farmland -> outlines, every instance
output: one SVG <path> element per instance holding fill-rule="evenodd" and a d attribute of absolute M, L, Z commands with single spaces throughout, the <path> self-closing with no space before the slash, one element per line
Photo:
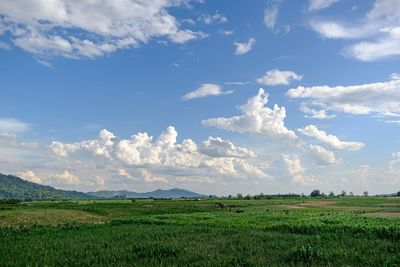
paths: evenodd
<path fill-rule="evenodd" d="M 199 201 L 192 199 L 164 200 L 146 199 L 133 201 L 129 200 L 99 200 L 64 202 L 39 202 L 0 205 L 0 261 L 2 266 L 37 266 L 47 265 L 90 266 L 94 265 L 143 266 L 167 266 L 171 265 L 216 266 L 234 265 L 238 266 L 293 265 L 347 265 L 392 266 L 400 264 L 400 216 L 400 198 L 356 197 L 336 198 L 306 198 L 249 200 L 237 199 L 203 199 Z M 224 203 L 223 210 L 214 204 L 218 202 Z M 243 209 L 244 213 L 235 213 L 239 209 Z"/>

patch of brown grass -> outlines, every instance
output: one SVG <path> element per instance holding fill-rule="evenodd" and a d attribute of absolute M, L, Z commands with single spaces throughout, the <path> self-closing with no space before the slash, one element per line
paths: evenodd
<path fill-rule="evenodd" d="M 59 224 L 74 223 L 72 222 L 83 223 L 90 223 L 101 222 L 105 219 L 101 216 L 96 215 L 83 211 L 75 210 L 53 209 L 46 209 L 44 210 L 17 210 L 5 211 L 0 213 L 0 227 L 7 227 L 23 225 L 27 226 L 35 224 L 40 225 L 46 225 L 55 226 Z"/>

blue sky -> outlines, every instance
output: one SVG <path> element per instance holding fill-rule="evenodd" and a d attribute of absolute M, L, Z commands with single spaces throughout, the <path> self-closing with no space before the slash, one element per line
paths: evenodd
<path fill-rule="evenodd" d="M 222 195 L 241 193 L 308 193 L 315 189 L 338 193 L 342 190 L 359 194 L 366 190 L 373 194 L 398 191 L 400 183 L 400 73 L 400 0 L 308 0 L 236 1 L 165 0 L 81 1 L 63 0 L 45 1 L 0 1 L 0 172 L 18 175 L 24 179 L 65 189 L 92 191 L 103 189 L 145 191 L 161 188 L 181 187 L 203 193 Z"/>

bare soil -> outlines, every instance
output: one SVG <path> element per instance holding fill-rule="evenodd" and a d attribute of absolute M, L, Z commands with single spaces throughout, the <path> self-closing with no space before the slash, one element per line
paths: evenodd
<path fill-rule="evenodd" d="M 339 202 L 336 201 L 307 201 L 304 203 L 302 204 L 315 205 L 322 205 L 335 204 Z"/>

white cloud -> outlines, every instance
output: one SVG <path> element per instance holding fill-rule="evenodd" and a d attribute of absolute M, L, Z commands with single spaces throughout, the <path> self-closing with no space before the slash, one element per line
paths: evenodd
<path fill-rule="evenodd" d="M 320 184 L 316 178 L 312 175 L 306 175 L 302 174 L 304 175 L 294 175 L 292 179 L 291 183 L 296 185 L 297 184 L 303 186 L 314 186 Z"/>
<path fill-rule="evenodd" d="M 373 61 L 395 56 L 400 54 L 400 19 L 400 2 L 397 0 L 376 0 L 372 9 L 366 14 L 364 18 L 355 22 L 349 22 L 345 23 L 332 20 L 328 21 L 320 20 L 311 20 L 310 24 L 313 29 L 325 38 L 350 39 L 362 40 L 344 48 L 344 54 L 345 54 L 363 61 Z"/>
<path fill-rule="evenodd" d="M 42 180 L 37 176 L 36 175 L 33 171 L 29 170 L 28 171 L 22 172 L 18 172 L 17 175 L 21 178 L 28 181 L 39 184 L 43 183 L 42 182 Z"/>
<path fill-rule="evenodd" d="M 346 52 L 350 55 L 363 61 L 373 61 L 392 56 L 400 55 L 400 36 L 389 35 L 388 37 L 382 38 L 376 41 L 370 42 L 371 41 L 366 41 L 358 43 L 346 49 Z"/>
<path fill-rule="evenodd" d="M 133 170 L 143 169 L 148 171 L 139 170 L 141 177 L 146 181 L 161 181 L 161 177 L 165 179 L 174 179 L 178 176 L 194 176 L 207 177 L 213 175 L 221 179 L 273 179 L 269 175 L 247 161 L 250 159 L 255 160 L 254 153 L 246 149 L 234 146 L 231 142 L 216 138 L 210 138 L 203 143 L 203 149 L 198 149 L 196 143 L 189 139 L 183 140 L 181 144 L 176 144 L 177 133 L 174 127 L 168 127 L 155 141 L 145 133 L 140 133 L 133 135 L 128 139 L 120 139 L 107 130 L 102 130 L 97 139 L 89 140 L 71 144 L 64 144 L 60 142 L 53 142 L 49 147 L 50 151 L 61 161 L 83 164 L 95 164 L 97 169 L 104 165 L 117 169 L 119 174 L 126 177 L 131 177 L 125 169 Z M 153 172 L 157 175 L 148 174 Z"/>
<path fill-rule="evenodd" d="M 364 148 L 364 144 L 359 142 L 348 142 L 340 141 L 337 137 L 333 135 L 329 135 L 324 131 L 320 130 L 314 125 L 309 125 L 303 128 L 299 128 L 298 131 L 305 135 L 313 137 L 319 140 L 331 148 L 337 150 L 349 150 L 353 151 L 356 150 L 360 150 L 363 146 Z"/>
<path fill-rule="evenodd" d="M 202 145 L 199 151 L 202 153 L 207 155 L 211 157 L 231 157 L 244 158 L 253 157 L 255 156 L 254 152 L 251 151 L 245 148 L 237 147 L 231 142 L 220 138 L 209 137 L 207 140 L 203 141 Z"/>
<path fill-rule="evenodd" d="M 329 151 L 324 148 L 317 145 L 313 145 L 311 143 L 308 147 L 309 150 L 313 156 L 319 166 L 320 165 L 324 166 L 327 165 L 336 165 L 340 163 L 341 163 L 341 159 L 337 160 L 334 153 L 331 151 Z"/>
<path fill-rule="evenodd" d="M 268 28 L 273 29 L 274 29 L 276 23 L 279 10 L 277 6 L 272 6 L 266 9 L 265 8 L 264 19 L 264 23 Z"/>
<path fill-rule="evenodd" d="M 308 10 L 311 11 L 315 11 L 327 8 L 331 6 L 333 4 L 340 1 L 341 0 L 310 0 Z"/>
<path fill-rule="evenodd" d="M 96 176 L 95 179 L 94 178 L 96 184 L 100 186 L 104 186 L 105 184 L 105 182 L 103 178 L 99 176 Z"/>
<path fill-rule="evenodd" d="M 303 173 L 305 170 L 301 165 L 298 155 L 293 154 L 293 155 L 282 154 L 281 156 L 288 169 L 289 173 L 292 175 Z"/>
<path fill-rule="evenodd" d="M 4 42 L 1 42 L 0 40 L 0 49 L 10 50 L 11 48 L 12 47 L 8 44 Z"/>
<path fill-rule="evenodd" d="M 229 118 L 215 118 L 204 120 L 203 119 L 202 124 L 208 126 L 214 126 L 218 128 L 230 131 L 242 133 L 248 132 L 254 136 L 268 139 L 298 146 L 301 140 L 293 131 L 287 129 L 284 124 L 284 119 L 286 116 L 286 111 L 284 107 L 280 107 L 276 104 L 273 109 L 264 106 L 268 103 L 268 94 L 264 92 L 264 90 L 260 88 L 257 95 L 248 99 L 247 103 L 239 108 L 242 111 L 243 115 Z"/>
<path fill-rule="evenodd" d="M 219 95 L 230 94 L 234 92 L 233 90 L 225 91 L 221 91 L 222 87 L 216 84 L 202 84 L 201 87 L 185 95 L 180 99 L 185 100 L 190 100 L 190 99 L 206 97 L 212 95 L 217 96 L 215 95 Z"/>
<path fill-rule="evenodd" d="M 70 185 L 79 185 L 82 183 L 80 179 L 76 176 L 70 173 L 66 170 L 63 173 L 57 174 L 54 175 L 52 180 L 53 184 Z"/>
<path fill-rule="evenodd" d="M 0 118 L 0 132 L 15 133 L 21 133 L 25 132 L 29 130 L 29 124 L 22 122 L 16 119 L 10 118 Z"/>
<path fill-rule="evenodd" d="M 396 79 L 387 82 L 382 82 L 348 86 L 337 86 L 333 87 L 327 86 L 321 86 L 305 87 L 301 86 L 287 91 L 286 95 L 293 99 L 307 99 L 311 101 L 307 103 L 307 106 L 314 106 L 326 111 L 340 111 L 353 114 L 370 114 L 375 113 L 384 116 L 393 116 L 400 115 L 400 80 Z"/>
<path fill-rule="evenodd" d="M 400 125 L 400 120 L 388 120 L 385 122 L 390 123 L 392 123 Z"/>
<path fill-rule="evenodd" d="M 250 38 L 248 42 L 246 43 L 233 42 L 236 47 L 235 55 L 242 55 L 247 53 L 252 49 L 254 44 L 255 44 L 256 39 L 254 38 Z"/>
<path fill-rule="evenodd" d="M 145 181 L 149 183 L 154 182 L 159 182 L 168 183 L 168 182 L 165 178 L 161 177 L 154 177 L 149 170 L 147 170 L 142 168 L 138 170 L 142 173 L 141 174 Z"/>
<path fill-rule="evenodd" d="M 231 35 L 235 32 L 234 31 L 230 30 L 220 30 L 218 31 L 220 34 L 227 35 Z"/>
<path fill-rule="evenodd" d="M 389 168 L 388 173 L 390 174 L 394 174 L 398 175 L 400 172 L 399 168 L 400 164 L 400 152 L 395 152 L 397 153 L 392 153 L 392 155 L 393 159 L 391 160 L 389 164 Z"/>
<path fill-rule="evenodd" d="M 126 171 L 125 169 L 121 168 L 119 168 L 118 173 L 118 175 L 126 177 L 126 178 L 135 180 L 133 176 Z"/>
<path fill-rule="evenodd" d="M 292 71 L 281 71 L 278 69 L 272 69 L 274 70 L 267 71 L 263 77 L 257 79 L 256 81 L 260 84 L 275 86 L 278 85 L 289 85 L 291 81 L 296 80 L 300 81 L 301 79 L 302 81 L 302 76 L 297 74 Z"/>
<path fill-rule="evenodd" d="M 306 103 L 302 102 L 304 103 L 301 103 L 300 110 L 305 113 L 306 113 L 305 118 L 324 119 L 328 119 L 336 117 L 335 113 L 330 115 L 326 114 L 326 110 L 319 110 L 313 109 L 308 107 Z"/>
<path fill-rule="evenodd" d="M 214 22 L 220 23 L 224 23 L 228 21 L 228 19 L 223 15 L 219 13 L 217 13 L 213 15 L 206 15 L 199 17 L 198 21 L 199 20 L 200 20 L 207 24 L 210 24 Z"/>
<path fill-rule="evenodd" d="M 356 39 L 368 36 L 369 35 L 376 30 L 374 25 L 366 25 L 362 27 L 357 27 L 349 25 L 345 25 L 341 23 L 330 21 L 313 20 L 309 23 L 313 29 L 325 38 L 338 39 Z"/>
<path fill-rule="evenodd" d="M 175 17 L 168 13 L 168 8 L 179 6 L 188 1 L 182 0 L 150 0 L 97 1 L 84 1 L 62 0 L 45 1 L 41 0 L 23 0 L 19 1 L 0 1 L 0 13 L 3 17 L 0 23 L 3 28 L 11 34 L 14 44 L 31 53 L 45 57 L 52 56 L 62 56 L 72 58 L 92 58 L 111 53 L 119 49 L 127 49 L 147 43 L 151 38 L 166 37 L 171 41 L 177 43 L 183 43 L 203 36 L 203 33 L 181 28 L 179 23 Z"/>
<path fill-rule="evenodd" d="M 38 147 L 38 143 L 32 142 L 21 142 L 17 140 L 17 135 L 13 133 L 4 133 L 0 132 L 0 145 L 8 146 L 21 147 L 33 149 L 35 149 Z"/>
<path fill-rule="evenodd" d="M 307 170 L 306 169 L 302 167 L 298 155 L 293 154 L 293 155 L 282 154 L 281 156 L 287 168 L 289 173 L 292 177 L 291 182 L 294 185 L 306 186 L 310 186 L 315 185 L 319 183 L 316 178 L 312 175 L 307 175 L 303 173 Z"/>

